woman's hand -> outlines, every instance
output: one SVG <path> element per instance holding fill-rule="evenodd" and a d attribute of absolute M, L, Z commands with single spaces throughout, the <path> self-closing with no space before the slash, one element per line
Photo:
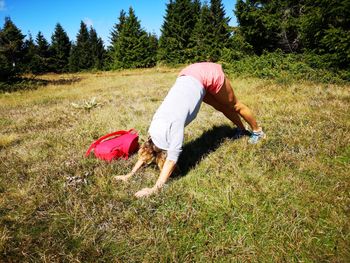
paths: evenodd
<path fill-rule="evenodd" d="M 131 176 L 129 175 L 131 174 L 127 174 L 127 175 L 118 176 L 114 176 L 114 179 L 118 181 L 120 181 L 127 182 Z"/>
<path fill-rule="evenodd" d="M 172 173 L 175 168 L 176 164 L 177 163 L 171 160 L 166 160 L 162 169 L 159 177 L 154 187 L 150 188 L 145 188 L 137 192 L 135 195 L 137 198 L 146 197 L 147 197 L 155 193 L 161 189 L 164 185 Z"/>
<path fill-rule="evenodd" d="M 136 197 L 138 198 L 147 197 L 151 195 L 157 191 L 157 188 L 153 188 L 155 187 L 151 188 L 144 188 L 136 193 L 135 194 Z"/>
<path fill-rule="evenodd" d="M 127 182 L 129 179 L 130 178 L 141 168 L 144 163 L 142 160 L 138 160 L 136 164 L 134 166 L 131 172 L 125 175 L 119 176 L 114 176 L 114 179 L 118 181 L 120 181 Z"/>

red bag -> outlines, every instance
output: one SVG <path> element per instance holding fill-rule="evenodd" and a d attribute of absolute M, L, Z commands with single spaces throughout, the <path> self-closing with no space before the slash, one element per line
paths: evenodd
<path fill-rule="evenodd" d="M 96 157 L 97 158 L 108 161 L 119 158 L 128 159 L 129 155 L 133 153 L 137 150 L 139 146 L 138 139 L 138 134 L 136 130 L 132 129 L 128 131 L 120 130 L 103 136 L 91 144 L 85 155 L 87 158 L 93 149 Z"/>

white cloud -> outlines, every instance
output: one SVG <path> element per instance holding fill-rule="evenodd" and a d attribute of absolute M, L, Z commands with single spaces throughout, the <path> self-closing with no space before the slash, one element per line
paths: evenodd
<path fill-rule="evenodd" d="M 87 17 L 83 19 L 83 21 L 87 26 L 88 27 L 93 26 L 93 22 L 92 19 L 91 19 Z"/>
<path fill-rule="evenodd" d="M 4 11 L 6 8 L 5 0 L 0 0 L 0 11 Z"/>

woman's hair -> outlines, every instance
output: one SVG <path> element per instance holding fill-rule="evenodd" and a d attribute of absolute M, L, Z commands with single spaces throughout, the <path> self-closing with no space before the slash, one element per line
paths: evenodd
<path fill-rule="evenodd" d="M 162 169 L 167 156 L 167 154 L 165 150 L 160 149 L 155 145 L 151 139 L 150 137 L 148 140 L 141 145 L 139 150 L 138 153 L 138 158 L 140 159 L 147 164 L 152 164 L 150 163 L 155 162 L 158 166 L 160 170 Z"/>

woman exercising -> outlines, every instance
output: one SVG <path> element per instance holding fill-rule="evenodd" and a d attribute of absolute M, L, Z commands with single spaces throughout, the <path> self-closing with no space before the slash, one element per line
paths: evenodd
<path fill-rule="evenodd" d="M 255 144 L 266 136 L 265 135 L 249 108 L 238 100 L 234 93 L 229 80 L 225 75 L 220 64 L 205 62 L 189 65 L 181 71 L 175 83 L 154 115 L 149 128 L 149 139 L 140 148 L 138 153 L 139 157 L 137 162 L 129 174 L 115 177 L 116 180 L 126 181 L 138 171 L 143 165 L 156 161 L 161 172 L 157 181 L 152 188 L 145 188 L 139 191 L 134 195 L 137 197 L 146 197 L 160 190 L 164 185 L 174 170 L 182 148 L 184 136 L 184 128 L 194 120 L 200 108 L 202 100 L 222 113 L 238 127 L 239 131 L 242 135 L 247 133 L 240 117 L 242 117 L 249 125 L 252 131 L 248 142 Z"/>

